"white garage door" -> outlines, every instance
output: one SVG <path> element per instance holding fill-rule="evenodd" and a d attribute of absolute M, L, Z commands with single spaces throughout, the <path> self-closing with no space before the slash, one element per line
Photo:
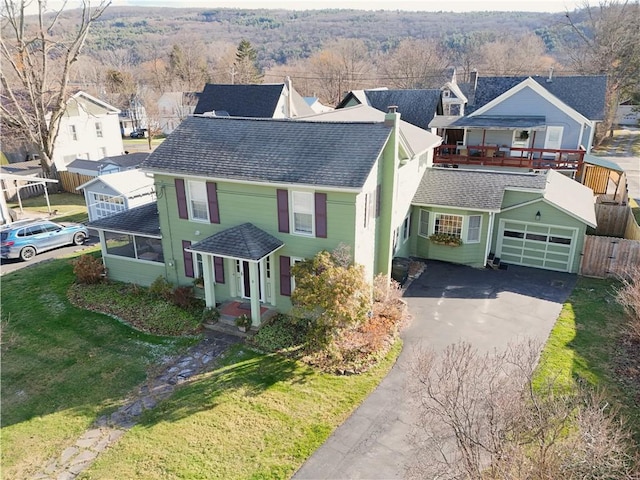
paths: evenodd
<path fill-rule="evenodd" d="M 577 229 L 529 223 L 501 220 L 496 251 L 496 256 L 500 258 L 501 262 L 559 271 L 568 272 L 572 266 L 577 233 Z"/>

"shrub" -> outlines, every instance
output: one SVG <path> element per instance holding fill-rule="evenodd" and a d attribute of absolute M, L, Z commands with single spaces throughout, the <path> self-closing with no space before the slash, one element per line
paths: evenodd
<path fill-rule="evenodd" d="M 214 307 L 206 307 L 202 313 L 202 322 L 212 324 L 217 323 L 220 317 L 220 313 L 218 309 Z"/>
<path fill-rule="evenodd" d="M 630 270 L 622 279 L 622 287 L 618 290 L 617 297 L 617 301 L 622 305 L 629 317 L 628 328 L 629 326 L 629 333 L 634 340 L 640 341 L 640 266 Z"/>
<path fill-rule="evenodd" d="M 194 294 L 193 288 L 189 286 L 178 286 L 171 292 L 170 301 L 175 305 L 186 310 L 190 310 L 196 306 L 197 300 Z"/>
<path fill-rule="evenodd" d="M 307 331 L 306 326 L 301 322 L 293 322 L 291 318 L 283 314 L 278 314 L 266 324 L 263 324 L 251 341 L 254 345 L 263 350 L 268 352 L 291 353 L 304 349 Z"/>
<path fill-rule="evenodd" d="M 76 276 L 77 282 L 85 284 L 96 284 L 103 280 L 103 276 L 105 269 L 101 261 L 91 255 L 83 255 L 72 261 L 73 271 Z"/>
<path fill-rule="evenodd" d="M 148 290 L 150 295 L 155 298 L 170 299 L 172 291 L 172 285 L 164 277 L 160 275 L 153 281 Z"/>

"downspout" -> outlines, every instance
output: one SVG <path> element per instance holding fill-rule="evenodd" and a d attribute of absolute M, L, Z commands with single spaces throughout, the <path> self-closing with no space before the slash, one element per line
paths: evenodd
<path fill-rule="evenodd" d="M 489 254 L 491 250 L 493 233 L 494 220 L 495 216 L 495 212 L 489 212 L 489 221 L 487 233 L 487 239 L 484 259 L 486 264 Z"/>

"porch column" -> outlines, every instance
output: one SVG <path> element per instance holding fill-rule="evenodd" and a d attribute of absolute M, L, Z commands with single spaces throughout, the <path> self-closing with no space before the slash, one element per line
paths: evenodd
<path fill-rule="evenodd" d="M 214 277 L 213 270 L 213 257 L 206 255 L 203 259 L 203 276 L 205 296 L 205 301 L 206 307 L 215 307 L 216 304 L 215 295 Z"/>
<path fill-rule="evenodd" d="M 249 276 L 251 296 L 250 300 L 252 324 L 254 326 L 259 326 L 261 318 L 260 313 L 260 287 L 259 278 L 258 263 L 251 261 L 249 264 Z"/>

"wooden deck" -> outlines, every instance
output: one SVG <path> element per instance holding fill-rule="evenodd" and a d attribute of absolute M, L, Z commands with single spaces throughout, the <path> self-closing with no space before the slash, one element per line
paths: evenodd
<path fill-rule="evenodd" d="M 582 164 L 585 152 L 584 150 L 558 150 L 534 148 L 516 148 L 481 145 L 476 146 L 442 145 L 436 149 L 434 157 L 434 165 L 467 165 L 497 167 L 507 167 L 529 169 L 544 169 L 577 170 Z"/>

